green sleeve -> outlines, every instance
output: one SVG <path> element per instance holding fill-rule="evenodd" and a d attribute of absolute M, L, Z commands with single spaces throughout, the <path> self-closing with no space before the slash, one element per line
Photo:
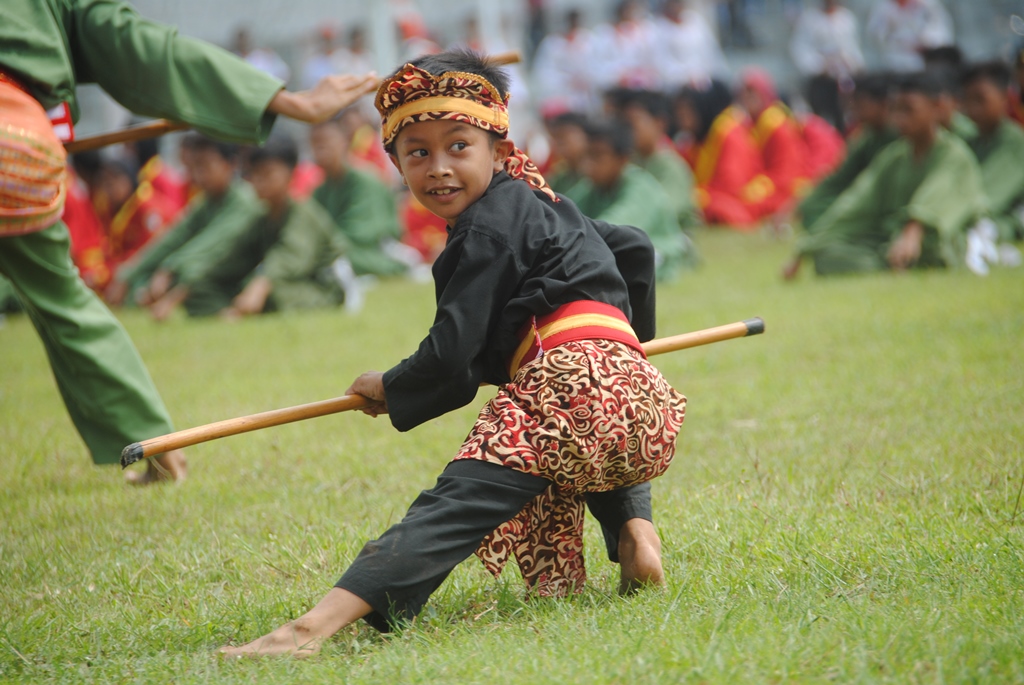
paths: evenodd
<path fill-rule="evenodd" d="M 216 212 L 193 239 L 167 259 L 163 266 L 174 273 L 179 283 L 190 284 L 210 269 L 210 266 L 228 257 L 234 245 L 260 215 L 263 209 L 256 199 L 244 193 L 239 193 L 240 197 L 234 197 Z"/>
<path fill-rule="evenodd" d="M 880 208 L 882 204 L 881 196 L 887 173 L 899 151 L 894 147 L 889 147 L 875 158 L 862 173 L 858 175 L 852 185 L 838 196 L 828 209 L 808 228 L 808 232 L 797 240 L 797 254 L 811 254 L 832 245 L 851 242 L 868 243 L 880 243 L 886 239 L 880 228 L 882 218 Z"/>
<path fill-rule="evenodd" d="M 999 143 L 981 164 L 982 180 L 985 192 L 989 200 L 989 207 L 992 214 L 998 216 L 1007 214 L 1024 201 L 1024 133 L 1013 124 L 1005 123 L 1006 130 L 1002 131 Z"/>
<path fill-rule="evenodd" d="M 329 217 L 315 202 L 308 202 L 294 207 L 286 224 L 282 227 L 279 238 L 266 254 L 261 266 L 261 272 L 273 282 L 301 281 L 314 279 L 319 271 L 333 262 L 342 252 Z"/>
<path fill-rule="evenodd" d="M 665 150 L 654 154 L 644 167 L 661 185 L 677 218 L 679 225 L 685 228 L 696 226 L 702 223 L 694 201 L 694 178 L 688 166 L 675 152 Z"/>
<path fill-rule="evenodd" d="M 242 142 L 263 143 L 276 117 L 266 112 L 269 102 L 284 85 L 278 80 L 256 69 L 237 56 L 208 43 L 179 35 L 175 28 L 145 20 L 126 3 L 109 0 L 63 0 L 68 15 L 65 24 L 78 82 L 95 82 L 125 107 L 139 114 L 182 121 L 210 136 Z"/>
<path fill-rule="evenodd" d="M 685 240 L 672 207 L 661 185 L 651 175 L 639 168 L 629 168 L 624 174 L 621 187 L 614 201 L 596 216 L 591 218 L 613 224 L 634 226 L 644 231 L 650 239 L 657 256 L 659 280 L 664 280 L 678 271 L 687 250 Z"/>
<path fill-rule="evenodd" d="M 799 205 L 799 211 L 805 227 L 810 227 L 819 219 L 840 194 L 850 187 L 859 175 L 870 163 L 879 150 L 875 139 L 878 134 L 871 132 L 864 132 L 849 144 L 846 156 L 838 168 L 817 184 L 813 190 Z"/>
<path fill-rule="evenodd" d="M 353 181 L 355 186 L 346 210 L 334 219 L 354 247 L 377 248 L 384 239 L 399 239 L 401 235 L 394 199 L 390 191 L 378 180 L 360 172 L 350 171 L 359 174 Z"/>
<path fill-rule="evenodd" d="M 206 216 L 207 202 L 201 198 L 197 198 L 190 206 L 186 214 L 170 230 L 148 245 L 137 255 L 118 270 L 117 278 L 128 284 L 133 289 L 141 286 L 177 251 L 190 242 L 204 222 Z"/>
<path fill-rule="evenodd" d="M 918 221 L 937 232 L 944 258 L 949 266 L 956 260 L 955 255 L 948 249 L 959 242 L 959 235 L 967 228 L 968 224 L 984 215 L 987 210 L 988 201 L 981 183 L 981 171 L 974 156 L 965 142 L 951 136 L 946 136 L 929 172 L 907 204 L 906 213 L 908 219 Z"/>

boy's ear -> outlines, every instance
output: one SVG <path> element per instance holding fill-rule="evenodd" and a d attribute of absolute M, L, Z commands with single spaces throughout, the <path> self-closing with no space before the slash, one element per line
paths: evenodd
<path fill-rule="evenodd" d="M 494 143 L 494 171 L 499 172 L 504 168 L 505 160 L 513 153 L 515 145 L 512 141 L 505 139 L 500 139 Z"/>
<path fill-rule="evenodd" d="M 399 162 L 397 157 L 392 153 L 388 153 L 388 157 L 390 161 L 393 165 L 399 172 L 402 177 L 403 183 L 405 183 L 405 178 L 403 173 Z"/>

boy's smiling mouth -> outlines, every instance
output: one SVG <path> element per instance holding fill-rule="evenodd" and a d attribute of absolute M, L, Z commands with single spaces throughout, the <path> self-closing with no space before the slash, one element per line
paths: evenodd
<path fill-rule="evenodd" d="M 429 195 L 439 198 L 449 198 L 455 193 L 459 192 L 462 188 L 445 186 L 445 187 L 434 188 L 427 191 Z"/>

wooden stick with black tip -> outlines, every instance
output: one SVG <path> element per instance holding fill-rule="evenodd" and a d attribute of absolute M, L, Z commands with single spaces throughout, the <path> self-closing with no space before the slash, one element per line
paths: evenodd
<path fill-rule="evenodd" d="M 134 443 L 124 448 L 121 457 L 121 464 L 124 468 L 140 460 L 170 451 L 221 438 L 289 423 L 347 411 L 356 410 L 369 406 L 374 403 L 361 395 L 347 395 L 342 397 L 230 419 L 192 428 Z M 761 334 L 765 329 L 764 321 L 758 317 L 748 320 L 671 337 L 657 339 L 644 344 L 645 353 L 650 356 L 696 347 L 726 340 Z"/>
<path fill-rule="evenodd" d="M 85 152 L 120 143 L 129 143 L 161 136 L 171 132 L 186 130 L 190 128 L 188 124 L 162 119 L 140 124 L 119 130 L 86 137 L 65 143 L 64 147 L 69 154 Z M 488 56 L 487 60 L 495 65 L 504 66 L 515 64 L 521 62 L 521 54 L 517 51 L 511 51 Z"/>

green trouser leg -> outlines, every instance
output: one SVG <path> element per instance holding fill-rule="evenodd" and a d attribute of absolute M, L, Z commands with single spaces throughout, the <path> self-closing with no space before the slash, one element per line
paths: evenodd
<path fill-rule="evenodd" d="M 97 464 L 118 463 L 122 448 L 128 444 L 173 431 L 168 413 L 138 353 L 125 330 L 105 305 L 81 280 L 69 254 L 69 232 L 63 221 L 44 230 L 21 236 L 0 238 L 0 273 L 11 280 L 43 342 L 60 392 L 73 422 Z"/>
<path fill-rule="evenodd" d="M 812 252 L 816 273 L 823 276 L 856 273 L 871 272 L 885 270 L 887 266 L 876 249 L 865 246 L 845 243 L 836 243 Z"/>

